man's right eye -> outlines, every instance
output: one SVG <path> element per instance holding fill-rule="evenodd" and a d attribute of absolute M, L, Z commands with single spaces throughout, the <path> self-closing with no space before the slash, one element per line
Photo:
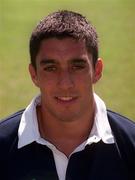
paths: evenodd
<path fill-rule="evenodd" d="M 46 66 L 48 67 L 44 67 L 44 71 L 52 72 L 56 71 L 57 67 L 56 69 L 56 66 Z"/>

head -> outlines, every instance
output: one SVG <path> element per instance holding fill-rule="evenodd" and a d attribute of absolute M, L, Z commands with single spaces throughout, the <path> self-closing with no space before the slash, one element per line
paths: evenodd
<path fill-rule="evenodd" d="M 37 26 L 32 33 L 30 40 L 30 53 L 31 63 L 36 70 L 36 57 L 40 48 L 41 43 L 43 40 L 55 37 L 55 38 L 62 39 L 68 37 L 72 37 L 72 38 L 77 40 L 78 41 L 85 41 L 85 44 L 88 51 L 92 56 L 93 65 L 94 67 L 96 63 L 98 58 L 98 41 L 97 34 L 95 29 L 90 22 L 88 22 L 86 18 L 80 14 L 78 13 L 73 12 L 71 11 L 64 10 L 56 12 L 55 12 L 49 15 L 41 21 L 40 22 Z"/>
<path fill-rule="evenodd" d="M 94 110 L 93 83 L 94 85 L 100 78 L 102 74 L 102 62 L 100 58 L 98 58 L 98 49 L 97 34 L 93 26 L 81 15 L 73 12 L 67 11 L 58 11 L 48 16 L 38 24 L 36 28 L 33 32 L 30 41 L 30 47 L 31 63 L 29 69 L 32 79 L 35 85 L 40 89 L 41 95 L 41 106 L 44 110 L 46 117 L 48 114 L 48 119 L 55 118 L 64 121 L 71 121 L 79 119 L 89 119 L 92 114 L 93 114 Z"/>

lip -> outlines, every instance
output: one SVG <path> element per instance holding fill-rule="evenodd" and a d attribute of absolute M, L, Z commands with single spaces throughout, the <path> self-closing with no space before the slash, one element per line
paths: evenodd
<path fill-rule="evenodd" d="M 66 104 L 70 104 L 76 101 L 77 99 L 77 97 L 67 96 L 63 96 L 59 97 L 55 97 L 56 101 L 59 103 Z"/>

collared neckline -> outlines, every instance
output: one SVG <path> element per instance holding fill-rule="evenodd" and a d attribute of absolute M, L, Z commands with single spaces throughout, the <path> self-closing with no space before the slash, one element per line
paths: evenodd
<path fill-rule="evenodd" d="M 36 110 L 36 106 L 40 104 L 41 100 L 41 98 L 39 94 L 38 96 L 34 98 L 25 110 L 22 115 L 18 131 L 18 138 L 19 136 L 18 144 L 18 148 L 20 148 L 29 144 L 35 141 L 40 144 L 46 145 L 51 148 L 55 148 L 55 146 L 41 137 L 40 134 L 39 130 L 38 125 Z M 89 136 L 87 140 L 75 149 L 75 151 L 85 148 L 86 145 L 99 142 L 101 140 L 105 143 L 110 144 L 114 143 L 114 139 L 108 120 L 107 114 L 106 107 L 103 101 L 94 93 L 94 96 L 96 107 L 95 117 L 93 126 Z"/>

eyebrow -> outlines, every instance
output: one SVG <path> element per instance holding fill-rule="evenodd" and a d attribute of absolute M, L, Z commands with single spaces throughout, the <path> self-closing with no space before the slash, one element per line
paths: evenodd
<path fill-rule="evenodd" d="M 44 59 L 40 61 L 40 65 L 55 64 L 56 64 L 56 61 L 52 59 Z"/>
<path fill-rule="evenodd" d="M 71 62 L 72 64 L 76 63 L 81 64 L 83 63 L 84 64 L 88 63 L 87 62 L 85 59 L 81 58 L 74 58 L 76 59 L 72 59 Z"/>
<path fill-rule="evenodd" d="M 43 65 L 58 64 L 59 63 L 55 61 L 57 60 L 51 59 L 44 59 L 40 61 L 40 65 L 42 66 Z M 81 58 L 74 58 L 70 60 L 69 63 L 74 64 L 86 64 L 87 62 L 85 59 Z"/>

